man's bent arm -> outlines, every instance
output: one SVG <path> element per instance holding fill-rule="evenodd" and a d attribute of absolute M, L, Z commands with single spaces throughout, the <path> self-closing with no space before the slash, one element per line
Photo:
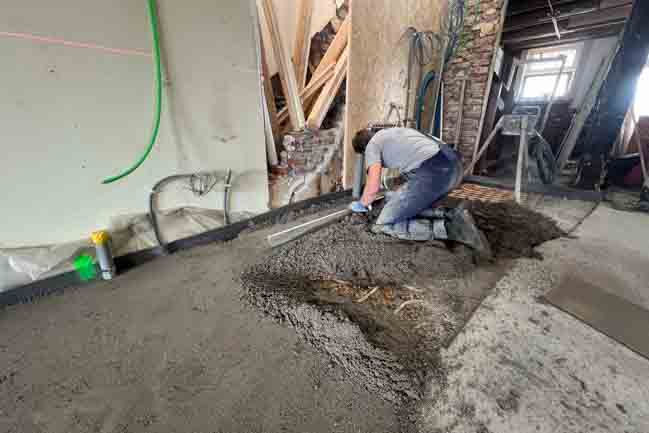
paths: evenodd
<path fill-rule="evenodd" d="M 363 195 L 361 199 L 361 203 L 367 207 L 371 205 L 374 201 L 380 189 L 381 184 L 382 166 L 380 163 L 372 164 L 368 169 L 368 173 L 367 180 Z"/>

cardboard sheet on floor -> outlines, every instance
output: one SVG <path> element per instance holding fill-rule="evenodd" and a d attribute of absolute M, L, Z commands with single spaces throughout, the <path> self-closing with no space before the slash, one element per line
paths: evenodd
<path fill-rule="evenodd" d="M 564 278 L 559 286 L 544 297 L 550 304 L 572 315 L 595 329 L 629 348 L 649 360 L 649 311 L 634 304 L 576 276 L 571 275 Z"/>

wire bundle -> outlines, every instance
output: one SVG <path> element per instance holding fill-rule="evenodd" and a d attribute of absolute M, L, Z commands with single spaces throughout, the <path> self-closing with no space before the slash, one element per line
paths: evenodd
<path fill-rule="evenodd" d="M 445 64 L 448 65 L 450 61 L 457 51 L 461 43 L 465 18 L 465 0 L 454 0 L 449 6 L 449 11 L 444 24 L 444 29 L 448 39 L 448 43 L 445 58 Z"/>

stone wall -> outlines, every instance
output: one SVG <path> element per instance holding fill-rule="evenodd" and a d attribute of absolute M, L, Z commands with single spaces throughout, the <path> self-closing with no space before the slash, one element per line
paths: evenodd
<path fill-rule="evenodd" d="M 484 102 L 488 95 L 489 72 L 501 25 L 501 12 L 505 0 L 466 0 L 465 23 L 460 45 L 455 55 L 451 60 L 444 75 L 445 87 L 445 103 L 443 139 L 448 143 L 457 145 L 464 158 L 465 162 L 472 158 L 479 131 L 480 121 Z M 457 123 L 460 110 L 460 98 L 461 86 L 463 78 L 468 78 L 464 102 L 462 128 L 459 143 L 455 143 Z"/>
<path fill-rule="evenodd" d="M 271 169 L 270 187 L 271 207 L 276 208 L 295 202 L 315 197 L 340 190 L 342 186 L 342 149 L 344 133 L 343 113 L 344 109 L 340 105 L 331 129 L 299 131 L 287 134 L 284 139 L 280 165 Z"/>

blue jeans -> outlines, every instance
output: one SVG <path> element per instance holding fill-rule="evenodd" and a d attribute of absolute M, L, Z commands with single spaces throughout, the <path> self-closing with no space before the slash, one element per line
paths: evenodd
<path fill-rule="evenodd" d="M 420 167 L 406 175 L 408 181 L 395 193 L 390 194 L 387 202 L 375 224 L 385 233 L 406 239 L 419 240 L 428 240 L 432 234 L 432 223 L 414 219 L 422 212 L 433 207 L 433 205 L 445 197 L 461 183 L 463 175 L 462 165 L 458 157 L 452 149 L 445 144 L 441 144 L 440 151 L 433 157 L 423 163 Z"/>

